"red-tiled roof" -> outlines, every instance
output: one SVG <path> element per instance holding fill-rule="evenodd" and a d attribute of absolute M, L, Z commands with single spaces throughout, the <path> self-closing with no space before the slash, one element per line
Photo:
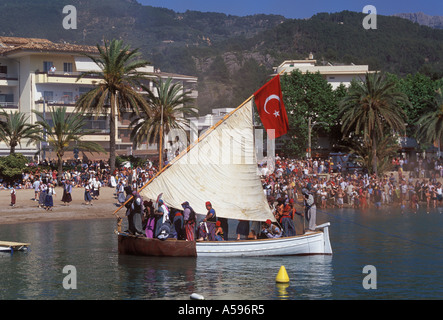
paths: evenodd
<path fill-rule="evenodd" d="M 97 47 L 93 46 L 71 44 L 67 43 L 55 43 L 51 41 L 46 39 L 32 38 L 10 37 L 0 37 L 0 54 L 5 55 L 15 52 L 22 51 L 44 51 L 67 52 L 92 53 L 90 54 L 98 53 Z"/>

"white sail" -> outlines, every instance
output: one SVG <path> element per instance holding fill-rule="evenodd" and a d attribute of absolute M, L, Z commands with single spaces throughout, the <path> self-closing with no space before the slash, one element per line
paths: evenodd
<path fill-rule="evenodd" d="M 253 104 L 251 99 L 235 110 L 219 123 L 213 127 L 184 153 L 172 160 L 169 166 L 149 183 L 140 193 L 146 199 L 156 200 L 159 194 L 163 193 L 162 199 L 169 207 L 180 208 L 183 202 L 188 201 L 197 213 L 205 214 L 207 211 L 205 205 L 207 201 L 211 202 L 218 217 L 234 219 L 262 221 L 269 219 L 275 221 L 263 191 L 260 178 L 257 174 L 257 165 L 254 144 L 252 113 Z"/>

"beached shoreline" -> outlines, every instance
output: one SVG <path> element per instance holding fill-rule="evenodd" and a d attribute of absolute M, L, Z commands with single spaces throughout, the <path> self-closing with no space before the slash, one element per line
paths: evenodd
<path fill-rule="evenodd" d="M 55 191 L 53 211 L 47 211 L 42 208 L 38 208 L 38 202 L 34 201 L 34 189 L 18 189 L 16 194 L 17 198 L 15 207 L 10 206 L 10 190 L 0 190 L 0 224 L 13 224 L 33 222 L 56 221 L 115 218 L 113 212 L 118 208 L 116 199 L 114 195 L 116 188 L 106 187 L 101 188 L 99 200 L 94 200 L 92 205 L 85 205 L 84 196 L 84 188 L 74 188 L 72 194 L 73 201 L 66 207 L 61 200 L 63 192 L 63 187 L 56 187 Z M 121 209 L 118 213 L 121 217 L 125 215 L 125 209 Z"/>

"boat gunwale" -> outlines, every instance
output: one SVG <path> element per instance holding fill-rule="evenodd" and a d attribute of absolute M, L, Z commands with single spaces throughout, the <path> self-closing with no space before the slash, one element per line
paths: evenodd
<path fill-rule="evenodd" d="M 277 238 L 270 238 L 252 239 L 230 240 L 219 241 L 213 240 L 205 240 L 199 241 L 195 240 L 191 241 L 187 240 L 181 240 L 174 238 L 170 238 L 163 240 L 156 238 L 149 238 L 142 236 L 137 236 L 122 232 L 116 234 L 123 236 L 145 240 L 171 241 L 186 242 L 193 242 L 197 244 L 230 244 L 239 243 L 244 244 L 260 242 L 267 241 L 277 241 L 275 240 L 285 241 L 303 237 L 307 238 L 308 237 L 313 236 L 325 233 L 322 231 L 314 231 L 312 232 L 306 233 L 302 235 L 288 236 L 281 237 Z"/>

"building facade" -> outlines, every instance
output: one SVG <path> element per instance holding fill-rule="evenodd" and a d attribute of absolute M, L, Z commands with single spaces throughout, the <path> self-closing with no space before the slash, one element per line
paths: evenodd
<path fill-rule="evenodd" d="M 328 83 L 330 83 L 334 90 L 342 84 L 348 87 L 353 79 L 364 79 L 366 73 L 371 72 L 368 65 L 333 65 L 328 63 L 328 65 L 316 65 L 317 61 L 313 59 L 312 53 L 307 60 L 287 60 L 281 63 L 278 67 L 274 67 L 275 74 L 281 73 L 290 73 L 295 70 L 298 70 L 303 73 L 315 73 L 319 72 Z"/>
<path fill-rule="evenodd" d="M 84 71 L 99 71 L 98 66 L 84 54 L 98 55 L 98 49 L 94 46 L 54 43 L 46 39 L 7 37 L 0 37 L 0 107 L 9 112 L 19 111 L 27 115 L 31 124 L 38 120 L 33 110 L 42 112 L 46 119 L 50 120 L 49 107 L 67 107 L 68 112 L 74 112 L 76 102 L 79 97 L 90 90 L 100 82 L 100 78 L 93 76 L 85 76 L 77 82 L 77 77 Z M 88 118 L 84 129 L 93 129 L 97 132 L 84 138 L 98 143 L 109 151 L 109 115 L 104 114 L 97 117 L 84 115 Z M 124 113 L 117 119 L 116 142 L 117 154 L 126 154 L 133 153 L 129 126 L 131 113 Z M 181 83 L 184 89 L 194 98 L 198 97 L 196 77 L 159 72 L 152 66 L 147 66 L 141 71 L 152 73 L 152 78 L 147 80 L 147 86 L 153 87 L 152 81 L 156 76 L 164 78 L 170 77 Z M 30 157 L 42 157 L 43 144 L 25 146 L 27 142 L 23 142 L 15 151 Z M 0 155 L 9 155 L 9 148 L 1 141 L 0 146 Z M 95 159 L 108 159 L 109 154 L 94 154 Z M 49 149 L 46 158 L 56 158 Z M 66 154 L 65 159 L 73 158 L 73 152 Z"/>

